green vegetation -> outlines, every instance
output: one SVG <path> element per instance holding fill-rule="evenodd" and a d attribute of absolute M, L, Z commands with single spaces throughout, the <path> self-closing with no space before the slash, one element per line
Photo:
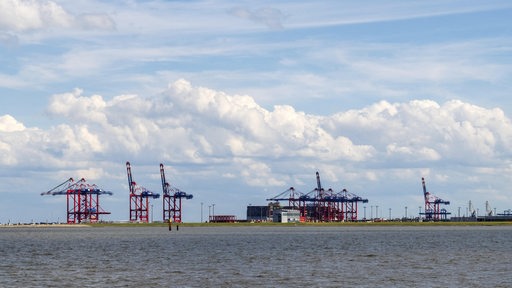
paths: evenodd
<path fill-rule="evenodd" d="M 242 222 L 238 222 L 234 223 L 180 223 L 179 227 L 219 227 L 223 226 L 234 227 L 256 227 L 260 226 L 267 227 L 275 226 L 280 227 L 294 226 L 313 227 L 321 227 L 323 226 L 334 227 L 338 226 L 343 227 L 364 227 L 373 226 L 377 227 L 398 226 L 419 226 L 417 227 L 426 226 L 497 226 L 512 225 L 512 222 L 330 222 L 316 223 L 312 222 L 300 223 L 285 223 L 263 222 L 258 223 Z M 155 222 L 157 223 L 105 223 L 81 224 L 85 226 L 96 227 L 168 227 L 168 223 Z M 172 223 L 173 228 L 175 228 L 177 223 Z"/>

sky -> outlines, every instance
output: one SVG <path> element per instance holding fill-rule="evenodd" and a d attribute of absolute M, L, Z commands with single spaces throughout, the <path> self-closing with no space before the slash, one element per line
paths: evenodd
<path fill-rule="evenodd" d="M 266 205 L 268 199 L 292 187 L 305 194 L 316 188 L 315 172 L 319 171 L 323 187 L 337 191 L 346 190 L 367 199 L 365 216 L 393 217 L 416 216 L 423 205 L 421 178 L 425 177 L 428 192 L 452 203 L 445 208 L 455 216 L 466 214 L 470 200 L 482 216 L 486 202 L 499 213 L 512 208 L 512 56 L 511 1 L 436 1 L 192 1 L 0 0 L 0 223 L 62 221 L 66 219 L 66 196 L 40 196 L 68 178 L 83 179 L 113 193 L 99 198 L 103 209 L 112 213 L 102 220 L 129 220 L 129 193 L 125 162 L 130 161 L 134 182 L 161 195 L 159 163 L 165 164 L 167 182 L 195 197 L 183 202 L 183 222 L 205 221 L 214 204 L 215 213 L 245 218 L 247 205 Z M 151 201 L 154 220 L 162 220 L 162 198 Z M 359 216 L 363 217 L 362 203 Z"/>

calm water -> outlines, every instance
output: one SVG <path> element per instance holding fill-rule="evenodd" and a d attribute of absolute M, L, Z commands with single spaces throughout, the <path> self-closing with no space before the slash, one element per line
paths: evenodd
<path fill-rule="evenodd" d="M 215 228 L 207 227 L 185 228 L 170 232 L 165 228 L 0 228 L 0 287 L 201 287 L 492 287 L 512 287 L 512 227 L 484 227 L 229 227 Z"/>

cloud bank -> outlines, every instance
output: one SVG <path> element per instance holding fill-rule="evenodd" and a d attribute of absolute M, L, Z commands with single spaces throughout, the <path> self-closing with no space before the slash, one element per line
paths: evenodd
<path fill-rule="evenodd" d="M 290 171 L 298 170 L 309 162 L 321 165 L 352 167 L 356 169 L 373 169 L 377 167 L 427 167 L 441 165 L 489 166 L 502 165 L 503 159 L 511 156 L 512 138 L 512 123 L 500 108 L 489 109 L 455 100 L 440 104 L 430 100 L 416 100 L 404 103 L 378 102 L 361 109 L 344 111 L 328 116 L 306 114 L 286 105 L 274 106 L 271 111 L 260 106 L 250 95 L 232 95 L 202 87 L 195 87 L 183 78 L 173 83 L 160 95 L 152 97 L 133 95 L 120 95 L 107 100 L 99 95 L 85 96 L 79 88 L 69 93 L 53 95 L 46 111 L 51 117 L 62 119 L 62 123 L 47 130 L 28 128 L 8 114 L 0 117 L 0 152 L 2 165 L 14 166 L 24 163 L 36 167 L 43 162 L 64 169 L 87 169 L 78 165 L 101 161 L 123 161 L 127 159 L 136 159 L 142 162 L 168 161 L 174 163 L 210 166 L 219 165 L 225 170 L 218 173 L 244 178 L 248 185 L 275 186 L 286 185 L 276 171 L 286 170 L 279 165 L 291 165 Z"/>

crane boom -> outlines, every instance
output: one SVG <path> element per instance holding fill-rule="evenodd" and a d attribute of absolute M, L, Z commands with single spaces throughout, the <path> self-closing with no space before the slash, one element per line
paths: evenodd
<path fill-rule="evenodd" d="M 126 162 L 127 172 L 129 188 L 130 193 L 133 194 L 134 194 L 134 185 L 132 177 L 131 167 L 130 162 Z"/>
<path fill-rule="evenodd" d="M 424 196 L 425 201 L 429 200 L 427 199 L 428 197 L 428 193 L 427 191 L 424 177 L 422 177 L 422 184 Z"/>
<path fill-rule="evenodd" d="M 161 162 L 160 165 L 160 170 L 162 186 L 163 193 L 164 195 L 168 195 L 167 183 L 165 179 L 165 175 L 164 166 Z"/>
<path fill-rule="evenodd" d="M 73 178 L 69 178 L 69 179 L 58 185 L 46 192 L 42 192 L 41 195 L 57 195 L 52 193 L 54 193 L 54 191 L 67 184 L 68 185 L 67 187 L 71 186 L 71 182 L 72 183 L 74 182 Z M 62 188 L 61 190 L 58 191 L 62 191 Z M 65 190 L 64 188 L 63 190 Z"/>
<path fill-rule="evenodd" d="M 322 190 L 320 178 L 318 170 L 316 173 L 317 185 L 318 191 L 321 191 Z"/>

